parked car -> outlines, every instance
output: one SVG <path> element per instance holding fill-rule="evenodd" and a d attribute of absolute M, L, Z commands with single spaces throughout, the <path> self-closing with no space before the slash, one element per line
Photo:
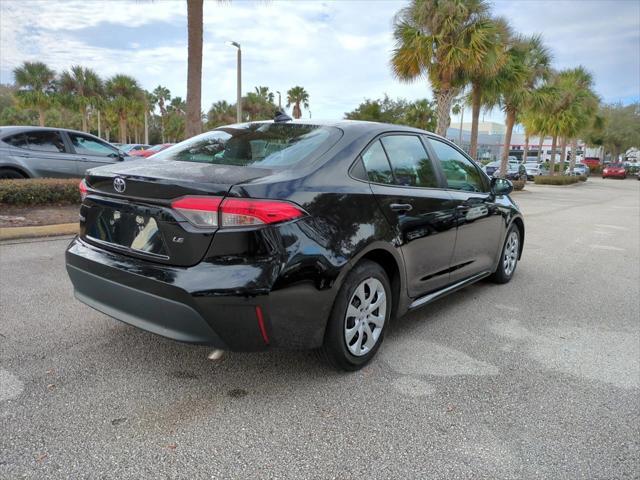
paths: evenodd
<path fill-rule="evenodd" d="M 119 147 L 123 152 L 131 154 L 132 153 L 136 151 L 142 151 L 147 149 L 151 147 L 150 145 L 142 144 L 124 144 Z"/>
<path fill-rule="evenodd" d="M 626 179 L 627 173 L 622 163 L 611 163 L 606 165 L 602 172 L 602 178 L 617 178 Z"/>
<path fill-rule="evenodd" d="M 573 175 L 583 176 L 588 176 L 590 175 L 590 171 L 589 167 L 585 164 L 581 163 L 575 163 L 573 171 Z M 572 175 L 571 171 L 570 166 L 566 168 L 565 173 L 567 175 Z"/>
<path fill-rule="evenodd" d="M 273 348 L 319 348 L 333 365 L 344 370 L 358 370 L 374 356 L 392 319 L 486 277 L 500 284 L 511 280 L 521 255 L 525 232 L 523 218 L 509 194 L 514 186 L 506 179 L 489 179 L 469 157 L 448 140 L 415 128 L 366 122 L 255 122 L 221 127 L 185 141 L 150 158 L 90 170 L 81 184 L 82 197 L 80 233 L 66 249 L 66 267 L 79 300 L 125 323 L 177 340 L 211 346 L 216 349 L 251 351 Z"/>
<path fill-rule="evenodd" d="M 582 163 L 586 164 L 590 169 L 600 166 L 600 159 L 597 157 L 585 157 Z"/>
<path fill-rule="evenodd" d="M 541 164 L 536 161 L 528 162 L 524 164 L 525 169 L 528 180 L 533 181 L 535 176 L 545 175 L 545 174 Z"/>
<path fill-rule="evenodd" d="M 527 178 L 527 172 L 525 166 L 517 161 L 510 160 L 508 164 L 506 176 L 509 180 L 522 180 Z M 495 162 L 492 162 L 486 165 L 484 168 L 485 173 L 490 176 L 497 176 L 499 173 L 501 164 L 500 160 Z"/>
<path fill-rule="evenodd" d="M 171 143 L 167 143 L 163 144 L 160 144 L 152 146 L 147 149 L 141 150 L 134 150 L 130 151 L 130 156 L 143 157 L 149 157 L 175 144 Z"/>
<path fill-rule="evenodd" d="M 42 127 L 16 126 L 2 126 L 0 130 L 0 178 L 25 178 L 56 177 L 63 178 L 84 176 L 87 169 L 98 166 L 114 164 L 131 158 L 110 144 L 88 133 L 65 129 Z"/>

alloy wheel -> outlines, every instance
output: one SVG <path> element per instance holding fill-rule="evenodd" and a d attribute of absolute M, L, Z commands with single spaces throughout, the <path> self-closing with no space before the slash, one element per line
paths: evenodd
<path fill-rule="evenodd" d="M 519 237 L 517 231 L 511 231 L 507 240 L 504 251 L 503 258 L 503 263 L 504 271 L 507 276 L 511 275 L 515 269 L 517 262 L 519 250 Z"/>
<path fill-rule="evenodd" d="M 382 332 L 386 316 L 387 302 L 384 286 L 378 279 L 371 277 L 362 281 L 355 290 L 348 304 L 344 322 L 344 338 L 349 351 L 355 356 L 362 356 L 367 354 L 376 344 Z"/>

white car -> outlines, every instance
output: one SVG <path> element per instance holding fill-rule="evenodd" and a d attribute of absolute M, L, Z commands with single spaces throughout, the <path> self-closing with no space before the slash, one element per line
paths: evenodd
<path fill-rule="evenodd" d="M 524 164 L 525 166 L 528 181 L 529 180 L 533 180 L 535 176 L 539 176 L 544 174 L 543 168 L 542 168 L 541 164 L 536 161 L 537 162 L 528 162 Z"/>
<path fill-rule="evenodd" d="M 582 175 L 589 176 L 590 174 L 590 168 L 585 164 L 579 163 L 575 163 L 573 173 L 570 172 L 570 167 L 569 167 L 565 170 L 565 174 L 568 175 Z"/>

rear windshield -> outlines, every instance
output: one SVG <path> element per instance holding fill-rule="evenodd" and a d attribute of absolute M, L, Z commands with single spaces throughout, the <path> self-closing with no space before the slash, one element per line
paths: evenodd
<path fill-rule="evenodd" d="M 608 167 L 619 168 L 624 168 L 624 165 L 620 163 L 614 163 L 607 166 L 610 166 Z"/>
<path fill-rule="evenodd" d="M 323 153 L 340 138 L 341 132 L 338 128 L 306 124 L 284 123 L 252 123 L 223 127 L 194 137 L 162 151 L 154 156 L 154 159 L 184 161 L 228 165 L 272 168 L 287 167 Z"/>

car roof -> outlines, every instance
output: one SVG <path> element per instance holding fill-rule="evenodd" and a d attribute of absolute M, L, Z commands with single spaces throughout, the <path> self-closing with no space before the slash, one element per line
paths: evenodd
<path fill-rule="evenodd" d="M 82 134 L 94 136 L 88 132 L 84 132 L 76 130 L 56 127 L 52 127 L 30 126 L 0 126 L 0 135 L 15 133 L 19 133 L 25 131 L 49 131 L 53 130 L 58 131 L 64 131 L 72 133 Z"/>
<path fill-rule="evenodd" d="M 290 124 L 313 125 L 339 128 L 345 131 L 351 131 L 355 132 L 360 130 L 373 132 L 396 131 L 408 132 L 422 134 L 428 134 L 434 137 L 442 139 L 449 142 L 449 140 L 434 133 L 413 127 L 402 125 L 368 121 L 358 120 L 351 120 L 343 119 L 337 120 L 315 119 L 300 119 L 284 122 L 274 122 L 273 120 L 263 121 L 255 121 L 238 124 L 221 126 L 222 127 L 231 127 L 239 125 L 277 123 Z"/>

